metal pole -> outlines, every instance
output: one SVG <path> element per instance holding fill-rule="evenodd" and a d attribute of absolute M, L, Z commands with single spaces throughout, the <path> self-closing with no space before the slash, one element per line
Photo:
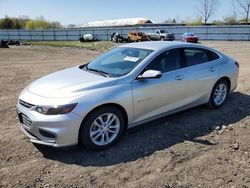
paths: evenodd
<path fill-rule="evenodd" d="M 30 40 L 32 41 L 31 29 L 30 31 L 29 29 Z"/>
<path fill-rule="evenodd" d="M 19 30 L 17 30 L 18 34 L 18 38 L 19 42 L 21 39 L 20 38 L 20 34 Z"/>
<path fill-rule="evenodd" d="M 226 36 L 227 34 L 226 38 L 227 42 L 229 39 L 229 34 L 230 26 L 228 25 L 227 32 Z"/>
<path fill-rule="evenodd" d="M 106 31 L 107 35 L 107 42 L 109 39 L 109 29 L 107 27 Z"/>
<path fill-rule="evenodd" d="M 10 39 L 9 34 L 9 30 L 7 30 L 7 35 L 8 41 Z"/>
<path fill-rule="evenodd" d="M 42 39 L 44 42 L 44 31 L 42 29 Z"/>
<path fill-rule="evenodd" d="M 248 35 L 248 41 L 250 41 L 250 25 L 248 25 L 249 30 Z"/>
<path fill-rule="evenodd" d="M 55 30 L 53 28 L 53 37 L 54 41 L 56 41 Z"/>

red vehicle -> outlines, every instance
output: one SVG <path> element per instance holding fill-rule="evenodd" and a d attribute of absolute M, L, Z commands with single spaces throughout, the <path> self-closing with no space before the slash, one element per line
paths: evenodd
<path fill-rule="evenodd" d="M 194 35 L 194 33 L 184 33 L 181 38 L 182 41 L 193 43 L 198 43 L 199 39 L 199 37 Z"/>

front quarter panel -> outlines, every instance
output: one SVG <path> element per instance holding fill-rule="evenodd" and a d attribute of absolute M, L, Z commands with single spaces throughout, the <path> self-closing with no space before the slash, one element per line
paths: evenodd
<path fill-rule="evenodd" d="M 84 118 L 86 115 L 94 109 L 100 106 L 107 104 L 116 104 L 121 106 L 127 113 L 128 119 L 128 123 L 134 120 L 134 116 L 132 98 L 132 93 L 131 86 L 128 82 L 128 84 L 122 84 L 104 88 L 96 89 L 92 91 L 77 100 L 79 101 L 77 106 L 74 110 L 74 112 Z"/>

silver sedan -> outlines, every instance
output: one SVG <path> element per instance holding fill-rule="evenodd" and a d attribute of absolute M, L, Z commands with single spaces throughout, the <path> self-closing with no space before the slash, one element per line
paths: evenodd
<path fill-rule="evenodd" d="M 72 145 L 81 143 L 90 149 L 97 150 L 104 149 L 116 143 L 126 129 L 177 112 L 199 105 L 206 104 L 212 108 L 220 108 L 226 100 L 228 94 L 236 88 L 239 70 L 239 64 L 234 60 L 220 52 L 204 46 L 177 42 L 144 42 L 123 45 L 104 54 L 87 64 L 63 70 L 46 76 L 33 82 L 22 91 L 18 100 L 17 109 L 22 131 L 27 135 L 32 142 L 56 147 Z"/>

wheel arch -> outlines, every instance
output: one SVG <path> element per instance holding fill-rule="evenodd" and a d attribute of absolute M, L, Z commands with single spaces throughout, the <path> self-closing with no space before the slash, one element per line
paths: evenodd
<path fill-rule="evenodd" d="M 228 87 L 228 92 L 230 92 L 231 88 L 231 81 L 229 77 L 225 76 L 221 77 L 217 80 L 215 84 L 219 81 L 221 80 L 225 80 L 228 84 L 229 88 Z"/>
<path fill-rule="evenodd" d="M 80 134 L 80 133 L 83 123 L 88 116 L 94 111 L 100 108 L 107 106 L 112 106 L 116 108 L 121 111 L 122 115 L 123 114 L 124 119 L 125 123 L 124 121 L 125 126 L 124 130 L 126 130 L 128 126 L 128 116 L 127 112 L 123 106 L 119 104 L 115 103 L 104 103 L 106 104 L 102 104 L 98 106 L 97 106 L 88 112 L 84 118 L 83 119 L 78 132 L 78 142 L 79 144 Z"/>

